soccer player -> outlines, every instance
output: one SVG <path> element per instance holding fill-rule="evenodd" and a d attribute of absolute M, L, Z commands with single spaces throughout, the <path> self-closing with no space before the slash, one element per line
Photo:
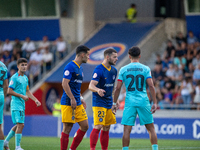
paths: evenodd
<path fill-rule="evenodd" d="M 5 65 L 6 64 L 3 64 L 0 60 L 0 150 L 3 150 L 4 140 L 4 135 L 2 130 L 3 116 L 4 101 L 4 97 L 5 98 L 7 94 L 8 84 L 7 73 L 7 69 Z"/>
<path fill-rule="evenodd" d="M 30 98 L 35 102 L 37 106 L 40 106 L 41 104 L 37 98 L 33 95 L 29 89 L 28 83 L 28 79 L 26 75 L 24 74 L 27 69 L 27 61 L 25 58 L 21 58 L 17 60 L 17 64 L 18 72 L 15 73 L 11 78 L 9 84 L 8 90 L 8 94 L 12 95 L 11 106 L 11 113 L 13 124 L 16 124 L 10 131 L 7 136 L 4 142 L 4 148 L 7 150 L 9 150 L 9 146 L 8 144 L 10 139 L 15 135 L 15 141 L 16 149 L 14 150 L 23 150 L 20 145 L 21 140 L 22 136 L 22 131 L 24 126 L 25 112 L 25 101 L 28 101 L 29 97 Z"/>
<path fill-rule="evenodd" d="M 77 121 L 80 127 L 76 133 L 74 137 L 73 141 L 71 145 L 70 150 L 76 150 L 76 149 L 82 140 L 85 134 L 88 129 L 88 118 L 85 110 L 86 106 L 86 104 L 83 98 L 80 94 L 82 81 L 83 79 L 83 69 L 81 66 L 82 63 L 86 63 L 89 58 L 89 48 L 85 46 L 81 45 L 76 48 L 76 55 L 75 59 L 67 64 L 64 69 L 62 84 L 63 90 L 63 94 L 61 100 L 61 110 L 63 126 L 63 130 L 61 134 L 60 145 L 61 143 L 61 150 L 67 150 L 69 138 L 69 134 L 73 126 Z"/>
<path fill-rule="evenodd" d="M 125 66 L 120 69 L 116 89 L 114 94 L 114 98 L 113 102 L 114 104 L 116 103 L 123 83 L 125 84 L 126 88 L 126 92 L 125 105 L 123 113 L 122 121 L 121 122 L 124 126 L 123 141 L 122 139 L 123 145 L 123 149 L 121 150 L 129 150 L 130 134 L 132 128 L 135 124 L 135 120 L 137 115 L 139 116 L 140 124 L 141 125 L 145 125 L 146 128 L 149 133 L 150 139 L 152 146 L 152 150 L 158 150 L 157 140 L 157 136 L 154 128 L 152 112 L 153 113 L 156 111 L 157 107 L 157 103 L 155 91 L 150 71 L 150 68 L 138 62 L 141 56 L 140 53 L 140 49 L 137 47 L 133 47 L 129 49 L 129 57 L 131 61 L 131 63 Z M 148 84 L 153 100 L 154 103 L 151 108 L 150 105 L 149 99 L 147 95 L 146 88 L 146 83 Z M 116 105 L 113 105 L 113 110 L 116 110 Z"/>
<path fill-rule="evenodd" d="M 117 51 L 111 48 L 109 48 L 104 51 L 104 59 L 102 63 L 96 67 L 93 73 L 93 77 L 89 85 L 89 91 L 90 89 L 93 93 L 93 109 L 94 127 L 90 135 L 90 150 L 95 150 L 96 144 L 97 143 L 100 130 L 101 130 L 100 139 L 101 146 L 102 150 L 106 150 L 108 149 L 109 137 L 109 133 L 110 125 L 116 123 L 116 119 L 114 114 L 111 109 L 111 108 L 113 104 L 112 94 L 114 86 L 114 84 L 117 74 L 117 69 L 111 65 L 115 65 L 118 59 L 117 55 Z"/>

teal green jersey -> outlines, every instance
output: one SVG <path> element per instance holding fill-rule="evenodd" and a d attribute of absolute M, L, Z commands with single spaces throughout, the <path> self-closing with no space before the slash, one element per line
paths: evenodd
<path fill-rule="evenodd" d="M 29 88 L 28 83 L 28 79 L 26 75 L 21 76 L 18 72 L 14 74 L 11 78 L 9 84 L 9 88 L 12 88 L 14 91 L 15 92 L 22 95 L 26 95 L 27 88 L 28 90 Z M 11 110 L 17 110 L 24 111 L 25 109 L 25 102 L 22 98 L 14 96 L 12 96 L 11 105 Z"/>
<path fill-rule="evenodd" d="M 4 80 L 8 79 L 7 78 L 7 68 L 4 63 L 3 64 L 0 60 L 0 95 L 3 95 L 4 94 L 3 89 L 3 84 Z M 4 101 L 4 100 L 3 99 L 3 101 Z"/>
<path fill-rule="evenodd" d="M 145 106 L 150 105 L 146 90 L 146 79 L 151 78 L 151 72 L 149 67 L 137 62 L 133 62 L 135 63 L 131 63 L 125 66 L 120 69 L 119 74 L 118 81 L 120 81 L 124 83 L 126 88 L 126 95 L 125 102 L 125 106 Z"/>

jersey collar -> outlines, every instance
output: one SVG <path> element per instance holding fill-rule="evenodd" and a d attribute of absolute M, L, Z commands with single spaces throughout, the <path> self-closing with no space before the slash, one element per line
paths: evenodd
<path fill-rule="evenodd" d="M 111 66 L 110 68 L 107 68 L 102 62 L 102 64 L 109 72 L 111 70 Z"/>
<path fill-rule="evenodd" d="M 80 68 L 79 64 L 73 60 L 74 63 Z"/>
<path fill-rule="evenodd" d="M 20 76 L 24 76 L 22 75 L 17 72 L 18 73 L 18 77 Z"/>

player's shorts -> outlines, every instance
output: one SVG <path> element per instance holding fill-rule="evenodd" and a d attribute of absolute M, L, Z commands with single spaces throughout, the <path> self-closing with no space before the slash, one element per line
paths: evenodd
<path fill-rule="evenodd" d="M 63 122 L 70 123 L 74 123 L 83 121 L 88 119 L 86 112 L 82 104 L 78 106 L 77 106 L 75 110 L 73 111 L 71 107 L 72 106 L 65 105 L 61 105 L 62 121 Z"/>
<path fill-rule="evenodd" d="M 2 95 L 0 95 L 0 124 L 4 123 L 3 122 L 3 116 L 4 102 L 4 96 Z"/>
<path fill-rule="evenodd" d="M 22 123 L 24 123 L 25 117 L 25 112 L 20 110 L 12 110 L 11 113 L 12 120 L 13 124 Z"/>
<path fill-rule="evenodd" d="M 109 109 L 102 107 L 93 107 L 93 111 L 94 125 L 100 125 L 107 126 L 112 124 L 116 124 L 116 118 L 111 109 Z"/>
<path fill-rule="evenodd" d="M 135 121 L 138 114 L 139 117 L 140 123 L 140 125 L 150 124 L 154 122 L 153 118 L 153 114 L 152 116 L 150 109 L 151 111 L 151 107 L 150 105 L 148 106 L 125 106 L 124 108 L 123 115 L 122 119 L 121 124 L 130 126 L 134 126 L 135 125 Z"/>

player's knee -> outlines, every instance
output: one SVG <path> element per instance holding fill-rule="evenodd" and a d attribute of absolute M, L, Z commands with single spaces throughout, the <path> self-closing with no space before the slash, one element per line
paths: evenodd
<path fill-rule="evenodd" d="M 87 125 L 82 126 L 81 129 L 83 131 L 87 131 L 89 127 L 88 123 Z"/>
<path fill-rule="evenodd" d="M 94 128 L 98 130 L 102 130 L 100 129 L 104 126 L 102 125 L 95 125 Z"/>

